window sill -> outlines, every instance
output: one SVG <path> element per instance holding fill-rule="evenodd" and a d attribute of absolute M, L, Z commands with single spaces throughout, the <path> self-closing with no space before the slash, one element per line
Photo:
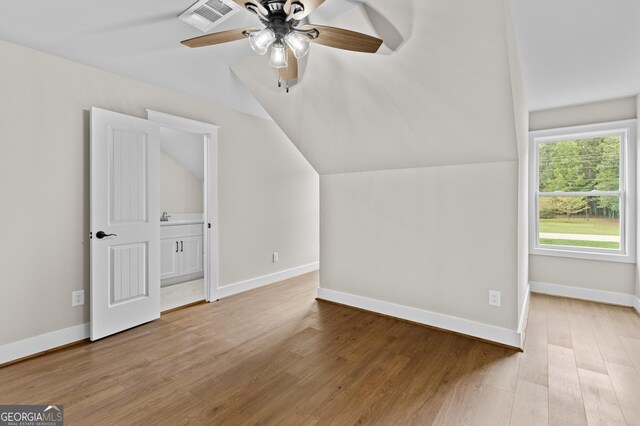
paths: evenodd
<path fill-rule="evenodd" d="M 539 247 L 531 247 L 529 251 L 529 255 L 536 255 L 558 257 L 571 258 L 587 260 L 635 264 L 636 260 L 635 255 L 616 253 L 592 252 L 561 248 Z"/>

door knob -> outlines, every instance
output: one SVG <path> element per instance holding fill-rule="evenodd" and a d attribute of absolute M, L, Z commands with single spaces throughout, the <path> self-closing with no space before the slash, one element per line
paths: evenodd
<path fill-rule="evenodd" d="M 102 239 L 106 237 L 113 236 L 117 236 L 117 234 L 106 234 L 106 233 L 102 231 L 98 231 L 96 234 L 96 236 L 98 239 Z"/>

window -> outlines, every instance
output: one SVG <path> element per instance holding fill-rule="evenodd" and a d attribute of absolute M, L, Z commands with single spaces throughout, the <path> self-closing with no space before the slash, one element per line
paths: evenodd
<path fill-rule="evenodd" d="M 635 120 L 536 132 L 531 132 L 531 181 L 530 196 L 531 220 L 530 253 L 535 254 L 626 262 L 635 263 Z"/>

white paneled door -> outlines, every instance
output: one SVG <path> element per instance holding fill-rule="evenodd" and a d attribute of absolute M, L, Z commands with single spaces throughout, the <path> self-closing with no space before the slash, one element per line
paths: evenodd
<path fill-rule="evenodd" d="M 160 318 L 160 255 L 159 188 L 160 184 L 159 167 L 160 137 L 158 124 L 137 118 L 92 107 L 91 114 L 91 256 L 91 340 L 96 340 L 141 324 Z"/>

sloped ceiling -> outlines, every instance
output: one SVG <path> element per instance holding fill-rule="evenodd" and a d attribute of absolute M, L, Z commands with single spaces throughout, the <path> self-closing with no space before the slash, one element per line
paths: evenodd
<path fill-rule="evenodd" d="M 254 55 L 247 42 L 240 41 L 201 49 L 188 49 L 178 41 L 204 34 L 198 30 L 178 19 L 179 15 L 197 0 L 105 0 L 101 1 L 57 0 L 2 1 L 0 8 L 0 39 L 8 41 L 111 72 L 200 98 L 239 111 L 270 119 L 258 102 L 230 70 L 229 65 Z M 248 12 L 240 12 L 212 30 L 216 31 L 257 25 L 259 20 Z M 329 0 L 319 13 L 319 18 L 328 19 L 360 3 L 356 0 Z"/>
<path fill-rule="evenodd" d="M 287 94 L 275 84 L 275 78 L 262 57 L 251 57 L 231 68 L 320 174 L 324 174 L 513 160 L 517 159 L 513 103 L 505 25 L 504 0 L 395 0 L 370 0 L 365 8 L 357 7 L 331 20 L 330 24 L 373 34 L 384 34 L 389 42 L 385 53 L 372 55 L 342 51 L 313 45 L 300 82 Z"/>
<path fill-rule="evenodd" d="M 248 58 L 250 63 L 258 61 L 246 42 L 241 41 L 203 49 L 187 49 L 177 41 L 203 34 L 176 17 L 196 0 L 113 0 L 103 1 L 53 0 L 3 1 L 0 11 L 0 39 L 33 48 L 81 63 L 201 98 L 233 109 L 266 118 L 270 116 L 246 87 L 236 77 L 229 67 Z M 372 20 L 378 33 L 394 48 L 400 46 L 393 55 L 366 59 L 340 52 L 330 52 L 321 46 L 314 48 L 309 62 L 319 64 L 306 77 L 310 80 L 321 78 L 327 66 L 342 71 L 338 80 L 333 73 L 329 82 L 333 87 L 343 86 L 347 71 L 366 69 L 366 74 L 384 75 L 382 79 L 367 78 L 357 87 L 351 83 L 343 93 L 351 95 L 370 82 L 377 88 L 398 94 L 398 102 L 404 102 L 403 95 L 426 87 L 431 97 L 445 108 L 456 108 L 459 97 L 455 92 L 446 102 L 440 102 L 452 88 L 439 85 L 433 75 L 455 67 L 451 80 L 464 73 L 470 81 L 475 71 L 467 67 L 475 65 L 485 74 L 491 71 L 477 58 L 477 53 L 487 53 L 492 60 L 497 52 L 488 52 L 484 45 L 500 38 L 497 14 L 498 2 L 494 0 L 459 1 L 450 0 L 328 0 L 311 15 L 313 23 L 327 24 L 342 22 L 347 27 L 369 29 L 368 18 Z M 520 55 L 522 62 L 529 110 L 537 110 L 634 95 L 640 93 L 640 0 L 511 0 Z M 257 24 L 256 18 L 243 12 L 223 23 L 216 31 Z M 364 18 L 355 12 L 334 18 L 364 3 L 369 15 Z M 267 88 L 273 90 L 273 75 L 269 73 L 260 77 L 269 78 Z M 375 72 L 370 68 L 395 61 L 399 66 L 383 66 Z M 460 46 L 464 48 L 457 53 L 451 50 Z M 424 74 L 415 78 L 403 74 Z M 401 73 L 386 75 L 392 69 Z M 491 65 L 499 70 L 500 62 Z"/>
<path fill-rule="evenodd" d="M 204 180 L 204 145 L 202 135 L 187 132 L 168 128 L 161 128 L 161 150 L 183 167 L 191 174 L 201 180 Z"/>
<path fill-rule="evenodd" d="M 637 95 L 640 91 L 640 0 L 512 0 L 515 24 L 530 110 L 539 110 Z"/>

